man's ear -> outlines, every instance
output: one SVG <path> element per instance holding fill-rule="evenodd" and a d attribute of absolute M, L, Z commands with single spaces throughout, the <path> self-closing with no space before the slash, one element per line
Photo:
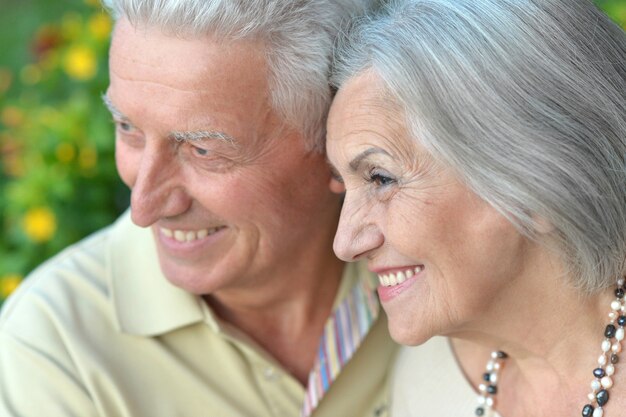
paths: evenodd
<path fill-rule="evenodd" d="M 333 177 L 332 176 L 329 182 L 329 186 L 330 190 L 334 193 L 340 194 L 345 193 L 345 186 L 344 184 Z"/>

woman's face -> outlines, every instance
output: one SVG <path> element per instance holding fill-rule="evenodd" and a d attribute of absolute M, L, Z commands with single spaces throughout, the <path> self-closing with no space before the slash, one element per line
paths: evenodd
<path fill-rule="evenodd" d="M 402 110 L 383 94 L 382 83 L 376 75 L 365 73 L 350 80 L 339 92 L 332 106 L 329 118 L 327 149 L 330 161 L 344 182 L 346 196 L 334 245 L 335 253 L 345 261 L 367 258 L 369 269 L 379 275 L 381 283 L 378 289 L 382 304 L 388 315 L 390 331 L 395 340 L 404 344 L 419 344 L 436 334 L 450 335 L 471 329 L 495 310 L 502 308 L 500 296 L 511 292 L 510 288 L 525 269 L 528 240 L 521 236 L 510 223 L 493 208 L 462 184 L 450 169 L 435 161 L 423 147 L 407 131 Z M 340 189 L 340 185 L 334 183 L 331 188 Z"/>

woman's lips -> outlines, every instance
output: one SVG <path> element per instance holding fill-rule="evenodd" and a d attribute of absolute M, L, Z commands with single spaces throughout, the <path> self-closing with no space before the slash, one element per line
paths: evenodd
<path fill-rule="evenodd" d="M 378 293 L 381 301 L 385 302 L 394 298 L 403 292 L 417 281 L 418 277 L 424 269 L 424 265 L 420 265 L 402 269 L 396 269 L 395 272 L 381 273 L 378 274 L 380 284 L 378 288 Z"/>

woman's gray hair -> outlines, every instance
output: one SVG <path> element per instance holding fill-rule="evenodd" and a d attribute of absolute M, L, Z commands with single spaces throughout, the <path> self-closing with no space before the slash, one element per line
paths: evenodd
<path fill-rule="evenodd" d="M 256 39 L 263 42 L 269 71 L 269 82 L 272 105 L 286 123 L 302 132 L 309 148 L 324 151 L 325 123 L 332 96 L 328 81 L 333 41 L 342 24 L 351 17 L 365 11 L 369 0 L 103 0 L 104 5 L 116 20 L 125 16 L 132 24 L 153 27 L 182 36 L 199 36 L 210 34 L 224 40 Z"/>
<path fill-rule="evenodd" d="M 588 0 L 402 0 L 389 2 L 376 14 L 360 19 L 339 41 L 332 83 L 337 87 L 364 71 L 372 71 L 382 79 L 391 97 L 404 108 L 410 132 L 438 159 L 452 168 L 469 187 L 503 214 L 527 236 L 538 239 L 541 224 L 548 224 L 553 232 L 550 236 L 576 280 L 575 286 L 589 293 L 608 287 L 626 272 L 626 34 Z"/>

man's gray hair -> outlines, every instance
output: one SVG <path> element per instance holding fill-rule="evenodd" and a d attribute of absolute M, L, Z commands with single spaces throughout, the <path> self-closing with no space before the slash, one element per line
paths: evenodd
<path fill-rule="evenodd" d="M 310 149 L 324 151 L 325 123 L 332 96 L 328 80 L 333 41 L 343 22 L 355 15 L 365 12 L 368 0 L 102 0 L 105 6 L 116 20 L 124 16 L 134 25 L 144 25 L 182 36 L 199 36 L 210 34 L 224 40 L 255 39 L 263 42 L 269 73 L 270 94 L 273 107 L 287 124 L 295 128 L 303 134 Z"/>
<path fill-rule="evenodd" d="M 338 86 L 360 73 L 371 71 L 381 77 L 391 97 L 404 108 L 410 131 L 435 157 L 452 168 L 469 187 L 503 214 L 527 236 L 538 239 L 541 224 L 553 227 L 550 240 L 562 255 L 579 288 L 590 293 L 612 285 L 626 270 L 626 34 L 588 0 L 407 0 L 390 2 L 380 11 L 357 22 L 339 42 L 333 83 Z"/>

